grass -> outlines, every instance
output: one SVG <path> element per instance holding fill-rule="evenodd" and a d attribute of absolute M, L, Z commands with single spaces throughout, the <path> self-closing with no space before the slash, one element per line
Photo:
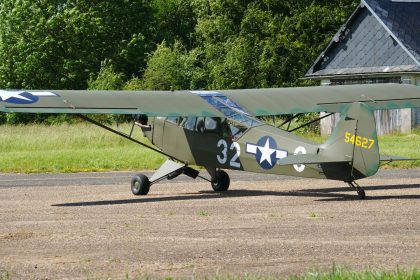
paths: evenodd
<path fill-rule="evenodd" d="M 309 214 L 310 219 L 311 218 L 317 218 L 317 217 L 316 213 L 312 212 Z"/>
<path fill-rule="evenodd" d="M 113 171 L 127 171 L 156 169 L 164 161 L 165 157 L 102 129 L 88 124 L 77 124 L 71 125 L 64 124 L 49 126 L 42 125 L 12 126 L 4 125 L 0 127 L 0 172 L 7 173 L 34 173 L 49 172 L 53 173 L 64 172 Z M 379 139 L 381 154 L 388 155 L 398 155 L 416 158 L 420 158 L 420 129 L 411 135 L 392 135 L 384 136 Z M 412 162 L 398 162 L 390 164 L 386 168 L 420 168 L 420 161 Z M 134 136 L 142 141 L 146 141 L 142 136 L 138 127 L 135 131 Z M 326 139 L 317 136 L 304 135 L 315 141 L 322 142 Z M 130 131 L 130 125 L 124 125 L 121 129 L 126 132 Z"/>
<path fill-rule="evenodd" d="M 378 271 L 368 270 L 361 272 L 353 272 L 348 270 L 342 269 L 335 269 L 335 267 L 332 271 L 325 273 L 308 273 L 304 275 L 298 276 L 293 276 L 288 279 L 293 280 L 354 280 L 395 280 L 393 279 L 402 280 L 420 280 L 420 273 L 416 269 L 410 270 L 402 270 L 398 269 L 394 271 L 387 272 L 383 271 Z"/>
<path fill-rule="evenodd" d="M 385 271 L 367 270 L 358 272 L 340 268 L 333 268 L 331 271 L 323 273 L 319 272 L 312 272 L 299 275 L 295 275 L 287 277 L 272 277 L 274 276 L 261 277 L 249 275 L 235 276 L 219 276 L 202 278 L 193 276 L 192 278 L 212 280 L 271 280 L 279 279 L 284 280 L 420 280 L 420 273 L 417 269 L 407 270 L 397 269 L 393 271 Z M 150 279 L 147 277 L 138 277 L 130 278 L 127 274 L 125 279 Z M 168 276 L 160 278 L 161 279 L 169 280 L 176 279 L 185 279 L 183 278 L 176 278 Z M 110 277 L 105 279 L 111 279 Z"/>
<path fill-rule="evenodd" d="M 6 271 L 1 271 L 0 269 L 0 280 L 9 280 L 10 278 L 10 276 L 8 272 Z"/>
<path fill-rule="evenodd" d="M 380 151 L 381 155 L 394 155 L 407 156 L 405 157 L 420 159 L 420 130 L 416 130 L 414 133 L 407 135 L 402 135 L 396 134 L 379 137 L 379 143 Z M 393 168 L 416 168 L 420 167 L 420 160 L 415 161 L 393 162 L 386 167 Z"/>
<path fill-rule="evenodd" d="M 391 134 L 378 137 L 380 154 L 384 156 L 402 156 L 414 159 L 420 159 L 420 133 L 420 129 L 416 129 L 412 131 L 412 133 L 407 135 L 399 134 Z M 390 163 L 382 166 L 385 168 L 400 168 L 404 169 L 415 168 L 420 168 L 420 160 L 414 161 L 403 161 Z M 322 143 L 326 141 L 326 137 L 321 137 L 316 135 L 310 134 L 300 135 L 300 136 L 318 143 Z"/>
<path fill-rule="evenodd" d="M 18 126 L 0 126 L 0 152 L 1 156 L 0 165 L 0 172 L 10 173 L 15 172 L 31 173 L 48 172 L 73 172 L 96 171 L 125 170 L 142 170 L 153 169 L 160 165 L 166 158 L 143 147 L 97 127 L 86 124 L 67 125 L 63 124 L 51 126 L 38 125 Z M 140 134 L 139 128 L 133 133 L 136 138 L 146 141 Z M 130 127 L 126 124 L 121 130 L 129 132 Z"/>
<path fill-rule="evenodd" d="M 272 280 L 276 279 L 293 280 L 420 280 L 420 273 L 416 269 L 408 270 L 402 270 L 398 269 L 393 271 L 379 271 L 369 270 L 358 272 L 348 270 L 340 268 L 334 268 L 329 272 L 322 273 L 316 272 L 306 273 L 302 275 L 297 275 L 286 277 L 266 277 L 244 276 L 213 277 L 209 277 L 204 279 L 213 280 L 237 280 L 241 279 L 250 280 Z M 166 279 L 177 279 L 168 277 Z"/>
<path fill-rule="evenodd" d="M 319 272 L 312 272 L 299 275 L 295 275 L 287 277 L 260 277 L 244 275 L 246 276 L 219 276 L 202 278 L 209 280 L 237 280 L 241 279 L 250 280 L 272 280 L 276 279 L 293 280 L 420 280 L 420 272 L 416 269 L 407 270 L 401 269 L 397 269 L 393 271 L 387 271 L 367 270 L 359 272 L 334 267 L 331 271 L 323 273 Z M 10 274 L 4 271 L 0 271 L 0 280 L 7 280 L 11 279 Z M 129 277 L 128 272 L 124 279 L 149 279 L 149 277 Z M 168 276 L 160 279 L 179 279 Z M 106 278 L 96 278 L 99 279 L 113 279 L 108 277 Z"/>
<path fill-rule="evenodd" d="M 204 210 L 200 210 L 198 213 L 198 215 L 204 217 L 208 217 L 209 216 L 209 212 Z"/>

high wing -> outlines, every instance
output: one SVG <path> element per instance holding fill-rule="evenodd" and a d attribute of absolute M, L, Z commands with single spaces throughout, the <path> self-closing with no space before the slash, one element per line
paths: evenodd
<path fill-rule="evenodd" d="M 255 116 L 276 115 L 315 112 L 341 112 L 347 108 L 349 104 L 357 102 L 363 103 L 371 109 L 392 109 L 420 107 L 420 87 L 411 85 L 389 84 L 367 85 L 327 86 L 292 88 L 249 89 L 210 91 L 179 91 L 175 92 L 165 91 L 86 91 L 56 90 L 46 91 L 12 91 L 0 90 L 0 111 L 7 112 L 48 113 L 90 113 L 113 114 L 145 114 L 151 116 L 206 116 L 221 117 L 225 116 L 215 104 L 220 103 Z"/>
<path fill-rule="evenodd" d="M 225 95 L 241 104 L 250 113 L 257 116 L 289 114 L 315 112 L 341 112 L 348 107 L 350 103 L 360 102 L 365 104 L 372 110 L 412 108 L 420 107 L 420 87 L 412 85 L 392 84 L 371 84 L 369 85 L 322 86 L 312 87 L 288 88 L 279 88 L 255 90 L 234 90 L 222 91 Z"/>
<path fill-rule="evenodd" d="M 190 92 L 136 91 L 83 91 L 61 90 L 52 90 L 50 91 L 0 91 L 0 111 L 7 112 L 42 113 L 66 113 L 83 114 L 87 113 L 96 114 L 145 114 L 149 116 L 209 116 L 222 117 L 223 115 L 200 97 Z M 11 95 L 10 92 L 14 92 L 15 97 L 5 99 Z"/>

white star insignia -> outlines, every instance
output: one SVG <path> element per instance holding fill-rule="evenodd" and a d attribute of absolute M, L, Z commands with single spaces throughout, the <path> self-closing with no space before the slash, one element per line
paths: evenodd
<path fill-rule="evenodd" d="M 258 146 L 258 148 L 261 152 L 262 153 L 260 161 L 260 165 L 263 161 L 267 161 L 270 165 L 270 166 L 272 165 L 271 156 L 277 150 L 270 148 L 269 138 L 268 138 L 263 148 Z"/>
<path fill-rule="evenodd" d="M 268 169 L 266 165 L 262 166 L 265 161 L 269 166 L 269 168 L 273 168 L 275 163 L 276 163 L 277 159 L 281 159 L 287 157 L 289 153 L 285 150 L 279 149 L 275 149 L 270 147 L 270 144 L 277 146 L 277 145 L 274 139 L 267 137 L 264 146 L 260 146 L 255 144 L 249 143 L 246 144 L 246 152 L 250 154 L 257 155 L 259 150 L 261 153 L 261 155 L 258 159 L 258 155 L 256 158 L 257 162 L 261 167 Z M 275 154 L 275 159 L 272 158 L 273 154 Z M 260 143 L 261 139 L 259 142 Z"/>
<path fill-rule="evenodd" d="M 20 95 L 20 94 L 25 92 L 21 91 L 8 91 L 0 90 L 0 96 L 3 102 L 11 98 L 21 99 L 22 100 L 30 101 L 32 100 Z"/>

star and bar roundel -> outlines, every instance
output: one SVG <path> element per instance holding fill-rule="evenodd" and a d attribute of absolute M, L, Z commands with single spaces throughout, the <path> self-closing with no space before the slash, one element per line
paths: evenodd
<path fill-rule="evenodd" d="M 284 158 L 288 156 L 288 152 L 277 148 L 277 143 L 272 137 L 268 136 L 263 136 L 256 144 L 248 143 L 246 145 L 246 151 L 247 153 L 255 155 L 257 163 L 264 169 L 268 170 L 273 168 L 277 162 L 278 159 Z"/>
<path fill-rule="evenodd" d="M 54 93 L 50 92 L 38 92 L 16 91 L 12 91 L 0 90 L 0 101 L 3 102 L 14 104 L 31 104 L 36 103 L 39 99 L 39 97 L 57 97 L 58 95 Z"/>

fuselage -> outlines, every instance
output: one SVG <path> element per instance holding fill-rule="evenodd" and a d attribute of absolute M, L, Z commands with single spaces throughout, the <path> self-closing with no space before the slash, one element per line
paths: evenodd
<path fill-rule="evenodd" d="M 189 165 L 196 165 L 211 168 L 238 170 L 260 173 L 286 175 L 311 178 L 343 180 L 349 176 L 350 166 L 346 163 L 340 164 L 280 165 L 277 161 L 290 155 L 303 154 L 316 154 L 321 145 L 255 119 L 245 121 L 241 123 L 235 122 L 227 118 L 203 117 L 176 117 L 160 118 L 149 118 L 150 130 L 143 130 L 146 137 L 156 146 L 167 154 Z"/>

